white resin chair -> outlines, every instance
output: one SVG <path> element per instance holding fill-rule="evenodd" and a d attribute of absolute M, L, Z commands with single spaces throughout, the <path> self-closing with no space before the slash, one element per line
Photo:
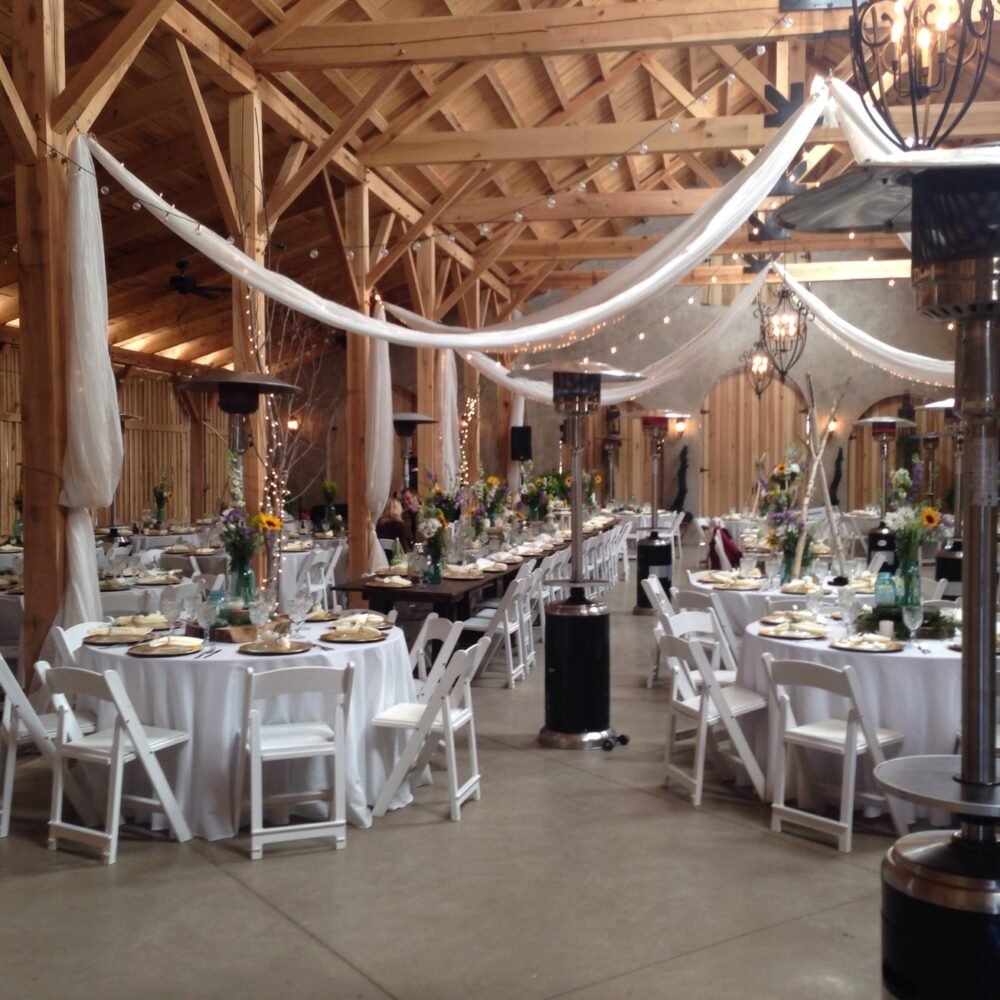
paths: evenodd
<path fill-rule="evenodd" d="M 142 613 L 146 610 L 148 594 L 125 591 L 101 594 L 101 609 L 105 616 L 122 616 Z"/>
<path fill-rule="evenodd" d="M 654 611 L 668 615 L 674 614 L 675 610 L 665 590 L 659 577 L 652 573 L 641 581 L 641 586 Z"/>
<path fill-rule="evenodd" d="M 81 728 L 68 700 L 59 704 L 57 711 L 59 723 L 55 741 L 55 760 L 48 844 L 49 850 L 57 850 L 60 840 L 66 839 L 101 849 L 103 864 L 114 864 L 117 856 L 118 836 L 122 803 L 156 813 L 164 813 L 177 840 L 184 843 L 193 836 L 155 755 L 161 751 L 188 741 L 191 737 L 186 732 L 142 725 L 116 671 L 101 673 L 69 667 L 51 668 L 39 663 L 36 667 L 41 682 L 51 696 L 85 696 L 112 704 L 116 719 L 112 728 L 77 737 L 72 734 Z M 71 760 L 106 766 L 109 774 L 104 830 L 95 830 L 64 821 L 62 813 L 66 763 Z M 135 760 L 140 762 L 152 785 L 154 796 L 145 797 L 122 793 L 124 765 Z"/>
<path fill-rule="evenodd" d="M 727 686 L 736 683 L 737 675 L 737 666 L 733 655 L 714 610 L 710 608 L 702 611 L 683 611 L 663 618 L 662 622 L 665 634 L 689 640 L 697 640 L 706 654 L 710 654 L 712 670 L 720 685 Z M 696 686 L 700 687 L 702 682 L 697 670 L 692 670 L 691 675 Z"/>
<path fill-rule="evenodd" d="M 347 711 L 355 668 L 350 662 L 345 669 L 332 669 L 327 665 L 311 664 L 256 673 L 247 667 L 246 694 L 234 792 L 234 818 L 238 829 L 242 809 L 244 773 L 249 771 L 251 818 L 251 860 L 260 860 L 265 844 L 319 838 L 333 838 L 335 849 L 346 846 L 346 811 L 345 740 Z M 263 796 L 263 765 L 268 762 L 315 758 L 333 758 L 333 772 L 330 784 L 322 788 Z M 315 694 L 333 702 L 329 721 L 321 720 L 264 723 L 257 703 L 281 696 Z M 264 808 L 270 806 L 290 806 L 308 802 L 327 802 L 330 811 L 327 819 L 270 827 L 264 827 Z"/>
<path fill-rule="evenodd" d="M 53 770 L 56 765 L 56 751 L 54 741 L 58 731 L 58 716 L 55 712 L 38 715 L 6 661 L 0 656 L 0 688 L 4 695 L 3 711 L 0 720 L 0 812 L 0 839 L 9 835 L 17 750 L 33 744 Z M 66 791 L 78 813 L 86 820 L 94 820 L 94 813 L 87 800 L 71 776 L 67 776 Z M 92 713 L 80 712 L 75 714 L 78 735 L 95 732 L 96 723 Z M 53 708 L 63 704 L 63 696 L 55 696 Z M 42 663 L 35 666 L 44 672 L 48 665 Z"/>
<path fill-rule="evenodd" d="M 922 598 L 926 601 L 930 600 L 937 601 L 941 600 L 944 596 L 948 581 L 944 579 L 935 580 L 933 577 L 921 575 L 920 578 Z"/>
<path fill-rule="evenodd" d="M 53 626 L 49 634 L 54 644 L 58 666 L 78 666 L 76 654 L 82 644 L 84 638 L 91 630 L 105 626 L 106 622 L 100 621 L 98 622 L 87 622 L 64 628 L 57 626 Z"/>
<path fill-rule="evenodd" d="M 881 569 L 886 559 L 885 553 L 876 553 L 871 559 L 867 566 L 867 572 L 873 574 L 877 574 Z"/>
<path fill-rule="evenodd" d="M 527 581 L 523 578 L 516 578 L 508 586 L 496 609 L 486 609 L 464 622 L 464 630 L 480 634 L 489 641 L 489 647 L 477 670 L 477 677 L 484 674 L 502 647 L 505 657 L 505 678 L 507 687 L 513 688 L 517 680 L 524 678 L 526 672 L 522 625 L 523 621 L 520 600 Z"/>
<path fill-rule="evenodd" d="M 375 716 L 371 723 L 377 728 L 404 729 L 412 732 L 373 808 L 373 816 L 382 817 L 402 783 L 411 772 L 420 772 L 428 765 L 435 750 L 442 743 L 448 780 L 451 820 L 461 820 L 461 807 L 470 797 L 479 801 L 481 794 L 471 680 L 491 643 L 485 637 L 467 649 L 455 651 L 435 686 L 423 702 L 399 703 Z M 467 729 L 470 761 L 470 776 L 460 785 L 455 735 L 463 729 Z"/>
<path fill-rule="evenodd" d="M 667 766 L 666 782 L 678 784 L 690 793 L 693 806 L 699 806 L 703 795 L 705 762 L 708 751 L 721 761 L 742 767 L 746 772 L 758 796 L 764 798 L 766 781 L 738 722 L 741 717 L 768 709 L 768 698 L 734 683 L 725 687 L 719 684 L 709 660 L 698 642 L 665 635 L 660 640 L 662 660 L 670 670 L 670 696 L 667 712 L 666 762 Z M 692 771 L 685 770 L 673 762 L 679 722 L 686 722 L 695 727 L 695 757 Z M 726 754 L 717 738 L 723 733 L 728 739 L 732 749 Z M 692 671 L 699 674 L 697 682 Z"/>
<path fill-rule="evenodd" d="M 425 693 L 432 691 L 455 649 L 464 627 L 464 621 L 453 622 L 439 617 L 434 611 L 427 615 L 410 649 L 410 664 L 416 675 L 414 682 L 417 693 L 417 701 L 425 701 Z M 432 644 L 437 644 L 436 653 Z"/>
<path fill-rule="evenodd" d="M 900 733 L 876 727 L 868 715 L 852 666 L 837 667 L 808 661 L 774 660 L 770 653 L 762 657 L 771 689 L 771 709 L 774 714 L 769 755 L 773 771 L 772 831 L 781 832 L 785 822 L 835 836 L 840 852 L 850 852 L 855 802 L 856 776 L 858 757 L 867 758 L 873 769 L 884 760 L 883 750 L 900 745 L 904 737 Z M 788 756 L 794 748 L 838 755 L 843 760 L 839 819 L 833 820 L 785 803 Z M 792 712 L 788 690 L 793 687 L 814 688 L 845 699 L 847 719 L 829 718 L 798 724 Z M 877 796 L 888 808 L 897 832 L 901 836 L 908 832 L 899 805 L 892 796 Z M 803 778 L 809 780 L 809 769 L 803 756 Z"/>

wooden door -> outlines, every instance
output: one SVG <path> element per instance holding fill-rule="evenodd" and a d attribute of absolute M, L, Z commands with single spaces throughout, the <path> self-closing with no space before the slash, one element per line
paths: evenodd
<path fill-rule="evenodd" d="M 702 404 L 700 427 L 701 459 L 699 513 L 703 516 L 719 515 L 747 505 L 756 477 L 755 462 L 763 457 L 766 471 L 783 458 L 790 447 L 797 446 L 800 453 L 805 454 L 804 440 L 806 404 L 802 393 L 790 378 L 783 383 L 775 379 L 760 398 L 754 392 L 742 370 L 738 369 L 722 377 L 711 387 Z"/>

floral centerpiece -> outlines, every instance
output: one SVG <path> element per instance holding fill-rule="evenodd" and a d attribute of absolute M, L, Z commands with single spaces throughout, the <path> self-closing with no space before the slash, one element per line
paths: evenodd
<path fill-rule="evenodd" d="M 895 543 L 898 571 L 902 580 L 902 593 L 899 603 L 904 606 L 921 604 L 922 600 L 919 567 L 920 548 L 922 544 L 938 539 L 947 534 L 947 527 L 939 511 L 931 505 L 917 506 L 902 504 L 887 513 L 886 524 L 895 534 Z"/>
<path fill-rule="evenodd" d="M 545 474 L 545 486 L 547 494 L 551 499 L 559 501 L 564 504 L 568 503 L 571 489 L 572 481 L 570 475 L 560 472 L 550 472 Z"/>
<path fill-rule="evenodd" d="M 546 480 L 542 477 L 537 477 L 522 486 L 521 499 L 528 509 L 528 521 L 535 521 L 544 520 L 548 512 L 549 498 L 546 489 Z"/>
<path fill-rule="evenodd" d="M 790 451 L 784 460 L 775 465 L 767 479 L 761 500 L 761 512 L 766 515 L 767 532 L 764 541 L 769 548 L 781 552 L 783 557 L 782 581 L 787 582 L 793 578 L 796 553 L 800 538 L 807 528 L 799 506 L 799 497 L 802 484 L 802 467 L 794 451 Z M 809 561 L 809 537 L 807 533 L 802 565 L 806 566 Z"/>
<path fill-rule="evenodd" d="M 584 503 L 591 507 L 597 507 L 597 498 L 596 493 L 597 489 L 603 482 L 603 477 L 598 473 L 585 472 L 583 475 L 583 485 Z"/>
<path fill-rule="evenodd" d="M 168 483 L 166 473 L 163 473 L 160 478 L 153 486 L 153 493 L 156 509 L 155 523 L 157 528 L 162 528 L 165 522 L 165 507 L 168 501 L 172 499 L 173 495 L 172 490 Z"/>
<path fill-rule="evenodd" d="M 424 574 L 425 582 L 436 583 L 441 582 L 441 563 L 448 546 L 448 521 L 444 512 L 435 505 L 426 505 L 421 508 L 418 526 L 418 533 L 425 546 L 431 561 Z"/>
<path fill-rule="evenodd" d="M 429 499 L 430 508 L 437 510 L 445 519 L 447 523 L 455 523 L 460 519 L 462 511 L 462 496 L 460 491 L 447 492 L 443 486 L 435 482 L 432 486 L 431 495 Z"/>
<path fill-rule="evenodd" d="M 268 514 L 259 514 L 249 517 L 243 507 L 231 507 L 224 510 L 220 518 L 220 532 L 223 547 L 230 559 L 230 591 L 234 598 L 243 600 L 245 607 L 253 600 L 256 588 L 254 575 L 251 565 L 252 558 L 264 542 L 264 530 L 280 530 L 280 520 Z M 269 527 L 277 521 L 277 529 Z"/>

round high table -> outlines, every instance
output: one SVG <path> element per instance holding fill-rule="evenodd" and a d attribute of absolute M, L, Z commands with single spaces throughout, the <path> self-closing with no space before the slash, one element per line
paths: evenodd
<path fill-rule="evenodd" d="M 409 734 L 371 727 L 373 716 L 399 702 L 416 700 L 406 644 L 401 630 L 395 627 L 384 641 L 364 644 L 347 644 L 325 649 L 317 646 L 305 653 L 268 656 L 241 655 L 236 644 L 219 643 L 220 652 L 204 659 L 193 655 L 164 658 L 131 657 L 126 646 L 82 646 L 77 654 L 80 667 L 96 671 L 117 670 L 141 720 L 149 725 L 179 729 L 191 734 L 190 741 L 159 756 L 161 764 L 193 833 L 208 840 L 232 837 L 237 832 L 231 815 L 239 734 L 242 727 L 248 668 L 256 672 L 305 665 L 322 665 L 341 670 L 349 661 L 355 664 L 354 682 L 347 710 L 346 773 L 347 820 L 354 826 L 371 826 L 370 804 L 374 804 Z M 321 785 L 326 776 L 311 775 L 310 769 L 326 766 L 320 761 L 311 760 L 269 765 L 265 770 L 265 795 Z M 329 716 L 320 697 L 313 694 L 263 701 L 265 724 Z M 411 802 L 409 787 L 405 782 L 390 808 L 398 808 Z M 306 625 L 304 636 L 313 641 L 330 625 Z M 102 728 L 113 720 L 107 706 L 96 706 Z"/>
<path fill-rule="evenodd" d="M 767 695 L 768 685 L 761 656 L 768 652 L 776 659 L 799 659 L 834 666 L 852 665 L 859 682 L 867 711 L 875 725 L 904 734 L 903 743 L 893 756 L 953 754 L 960 719 L 961 693 L 961 653 L 948 648 L 948 640 L 921 640 L 900 652 L 882 653 L 836 650 L 829 642 L 846 634 L 843 624 L 830 622 L 828 639 L 794 641 L 760 636 L 757 621 L 745 630 L 738 667 L 738 683 Z M 792 711 L 800 723 L 828 717 L 844 717 L 844 703 L 837 697 L 816 689 L 793 688 L 790 693 Z M 867 775 L 859 776 L 859 789 L 872 790 L 874 786 Z M 914 815 L 913 806 L 903 802 L 904 810 Z M 838 762 L 830 770 L 831 776 L 840 769 Z"/>

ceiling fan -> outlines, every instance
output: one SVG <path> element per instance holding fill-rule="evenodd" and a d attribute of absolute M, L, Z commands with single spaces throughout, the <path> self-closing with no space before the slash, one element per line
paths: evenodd
<path fill-rule="evenodd" d="M 180 295 L 195 295 L 208 300 L 215 300 L 220 293 L 227 293 L 231 290 L 226 286 L 214 286 L 200 285 L 195 277 L 187 274 L 188 260 L 179 258 L 176 263 L 179 273 L 169 277 L 169 288 Z"/>

